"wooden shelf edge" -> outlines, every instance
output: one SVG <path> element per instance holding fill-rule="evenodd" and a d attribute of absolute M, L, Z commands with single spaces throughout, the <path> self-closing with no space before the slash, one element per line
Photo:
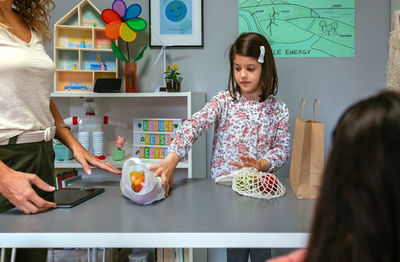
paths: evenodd
<path fill-rule="evenodd" d="M 56 69 L 56 72 L 68 72 L 66 73 L 73 72 L 90 73 L 112 73 L 116 74 L 117 72 L 113 70 L 74 70 L 60 69 Z"/>
<path fill-rule="evenodd" d="M 98 30 L 105 30 L 105 27 L 100 27 L 86 26 L 68 25 L 64 25 L 56 24 L 55 26 L 62 29 L 80 30 L 93 30 L 91 29 Z"/>
<path fill-rule="evenodd" d="M 93 52 L 112 52 L 112 49 L 104 48 L 79 48 L 63 47 L 55 47 L 56 50 L 71 51 L 77 51 L 77 53 L 80 49 L 82 51 Z"/>
<path fill-rule="evenodd" d="M 109 97 L 120 98 L 135 98 L 135 97 L 139 98 L 152 97 L 150 98 L 161 97 L 186 97 L 190 96 L 191 92 L 164 93 L 155 92 L 149 93 L 102 93 L 86 92 L 64 91 L 57 91 L 51 93 L 51 97 L 106 97 L 111 98 Z"/>

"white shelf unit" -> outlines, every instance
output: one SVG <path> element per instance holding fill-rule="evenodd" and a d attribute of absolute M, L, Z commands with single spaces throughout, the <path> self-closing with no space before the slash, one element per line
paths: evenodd
<path fill-rule="evenodd" d="M 109 126 L 103 126 L 105 144 L 103 149 L 106 156 L 111 156 L 111 151 L 115 148 L 115 144 L 111 142 L 116 140 L 116 136 L 124 136 L 127 140 L 127 145 L 122 149 L 126 150 L 125 160 L 132 155 L 133 135 L 132 137 L 133 127 L 132 128 L 133 118 L 177 118 L 185 120 L 191 117 L 191 115 L 199 110 L 205 105 L 206 99 L 205 93 L 189 92 L 165 93 L 95 93 L 75 92 L 71 93 L 63 92 L 56 92 L 51 94 L 51 97 L 57 106 L 63 118 L 74 116 L 83 116 L 85 112 L 82 104 L 89 98 L 93 99 L 96 104 L 96 115 L 101 117 L 105 115 L 125 122 L 129 125 L 127 129 Z M 201 177 L 206 177 L 206 134 L 203 134 L 196 142 L 189 153 L 187 160 L 179 163 L 177 167 L 180 171 L 185 172 L 188 178 Z M 78 168 L 82 167 L 74 160 L 69 161 L 56 161 L 55 168 Z M 107 161 L 113 164 L 118 168 L 122 168 L 123 161 L 112 161 L 111 157 L 107 157 Z M 158 162 L 162 160 L 143 160 L 149 162 Z"/>

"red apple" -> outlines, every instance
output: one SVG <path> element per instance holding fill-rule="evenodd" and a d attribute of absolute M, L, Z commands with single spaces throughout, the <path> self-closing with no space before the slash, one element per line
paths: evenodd
<path fill-rule="evenodd" d="M 277 190 L 277 180 L 274 175 L 270 174 L 265 174 L 267 175 L 263 175 L 258 183 L 258 188 L 260 192 L 266 192 L 270 193 L 271 191 L 274 192 Z"/>

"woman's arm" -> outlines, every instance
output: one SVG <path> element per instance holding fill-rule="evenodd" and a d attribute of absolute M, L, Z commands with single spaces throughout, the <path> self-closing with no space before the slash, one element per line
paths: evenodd
<path fill-rule="evenodd" d="M 75 158 L 82 166 L 86 174 L 91 174 L 91 170 L 90 165 L 97 167 L 109 172 L 116 174 L 121 174 L 121 171 L 116 168 L 111 164 L 107 162 L 100 160 L 87 151 L 72 134 L 69 128 L 63 127 L 62 126 L 64 123 L 62 118 L 54 102 L 50 99 L 50 110 L 53 116 L 56 129 L 56 138 L 65 145 L 72 151 Z"/>

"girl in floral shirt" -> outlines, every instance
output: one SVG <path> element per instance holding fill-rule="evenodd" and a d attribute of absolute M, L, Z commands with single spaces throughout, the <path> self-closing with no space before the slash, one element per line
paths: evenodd
<path fill-rule="evenodd" d="M 210 173 L 213 178 L 230 174 L 241 167 L 251 166 L 266 172 L 275 172 L 288 160 L 290 135 L 289 130 L 289 114 L 287 106 L 273 96 L 277 94 L 278 88 L 278 80 L 274 58 L 269 43 L 262 35 L 254 33 L 245 33 L 240 35 L 230 49 L 230 61 L 229 90 L 220 92 L 207 103 L 203 109 L 193 115 L 191 119 L 185 121 L 177 132 L 174 140 L 169 148 L 167 157 L 160 163 L 149 168 L 158 176 L 162 176 L 162 184 L 166 186 L 166 196 L 174 180 L 174 171 L 179 161 L 184 159 L 196 140 L 214 124 L 215 128 Z M 228 249 L 228 261 L 247 261 L 249 254 L 249 249 Z M 251 261 L 263 261 L 270 256 L 270 249 L 262 249 L 256 250 L 250 249 Z"/>
<path fill-rule="evenodd" d="M 235 41 L 230 50 L 230 63 L 231 67 L 229 79 L 229 90 L 220 92 L 207 103 L 203 109 L 193 115 L 191 119 L 184 122 L 182 126 L 176 133 L 175 139 L 170 145 L 166 159 L 160 163 L 150 168 L 157 176 L 161 176 L 163 183 L 167 185 L 167 190 L 173 183 L 174 170 L 178 162 L 186 157 L 194 142 L 214 124 L 215 128 L 210 173 L 213 178 L 229 174 L 238 169 L 245 166 L 253 166 L 260 170 L 274 173 L 288 160 L 290 136 L 289 129 L 289 113 L 286 104 L 272 96 L 278 92 L 278 81 L 274 59 L 271 49 L 266 39 L 261 35 L 254 33 L 244 33 Z"/>

